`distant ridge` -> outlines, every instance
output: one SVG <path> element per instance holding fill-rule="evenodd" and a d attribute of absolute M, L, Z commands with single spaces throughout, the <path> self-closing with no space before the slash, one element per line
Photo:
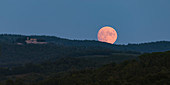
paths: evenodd
<path fill-rule="evenodd" d="M 67 46 L 76 47 L 74 46 L 78 47 L 76 46 L 85 47 L 92 47 L 107 48 L 120 51 L 130 51 L 143 52 L 141 53 L 146 52 L 158 52 L 169 51 L 170 49 L 170 41 L 161 41 L 145 43 L 137 44 L 132 44 L 124 45 L 112 44 L 114 45 L 110 44 L 101 42 L 93 40 L 68 40 L 70 39 L 61 38 L 54 36 L 38 35 L 32 35 L 28 36 L 28 35 L 10 34 L 0 34 L 0 43 L 12 44 L 16 44 L 17 43 L 17 39 L 21 39 L 25 38 L 26 40 L 26 37 L 34 38 L 44 40 L 49 43 L 52 43 L 58 45 Z"/>

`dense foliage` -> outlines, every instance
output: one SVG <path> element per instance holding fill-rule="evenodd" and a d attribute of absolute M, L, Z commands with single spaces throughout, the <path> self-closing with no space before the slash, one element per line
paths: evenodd
<path fill-rule="evenodd" d="M 166 52 L 160 53 L 162 52 L 159 53 L 145 54 L 141 56 L 139 61 L 133 60 L 124 62 L 119 64 L 114 64 L 116 63 L 109 64 L 97 69 L 86 70 L 78 71 L 73 71 L 67 74 L 61 74 L 65 76 L 56 76 L 42 81 L 31 85 L 170 85 L 170 62 L 170 52 Z"/>
<path fill-rule="evenodd" d="M 170 50 L 170 42 L 164 41 L 148 43 L 139 44 L 117 45 L 113 45 L 96 41 L 82 40 L 72 40 L 64 39 L 52 36 L 30 36 L 16 35 L 2 34 L 0 37 L 1 52 L 0 59 L 0 85 L 61 85 L 147 85 L 156 85 L 154 84 L 161 85 L 169 85 L 170 83 L 168 80 L 170 79 L 170 65 L 169 60 L 170 52 L 161 52 Z M 48 44 L 39 45 L 37 44 L 26 44 L 25 41 L 27 37 L 39 39 L 37 40 L 41 42 L 48 42 Z M 23 43 L 22 45 L 18 45 L 17 43 Z M 154 53 L 149 54 L 151 52 L 158 52 Z M 142 55 L 141 53 L 146 53 Z"/>
<path fill-rule="evenodd" d="M 19 75 L 15 78 L 17 79 L 12 79 L 12 77 L 4 82 L 0 83 L 3 85 L 50 85 L 169 85 L 170 83 L 170 57 L 170 51 L 168 52 L 163 52 L 148 54 L 144 54 L 138 57 L 141 59 L 137 61 L 135 60 L 133 60 L 125 61 L 119 64 L 114 63 L 105 65 L 102 67 L 94 69 L 95 68 L 90 68 L 79 71 L 80 70 L 74 70 L 67 72 L 57 73 L 47 77 L 42 77 L 45 75 L 34 73 L 33 73 L 25 75 Z M 51 68 L 50 68 L 48 69 L 53 69 Z M 30 81 L 25 81 L 28 80 Z"/>
<path fill-rule="evenodd" d="M 47 61 L 54 61 L 60 58 L 69 57 L 78 57 L 94 55 L 109 55 L 113 53 L 127 53 L 129 52 L 116 51 L 109 49 L 97 47 L 77 47 L 63 46 L 54 44 L 38 45 L 31 44 L 29 45 L 24 45 L 6 44 L 0 44 L 2 45 L 1 48 L 0 64 L 1 67 L 8 67 L 22 65 L 28 63 L 41 63 Z M 134 52 L 130 52 L 133 54 L 138 54 L 140 53 Z"/>
<path fill-rule="evenodd" d="M 53 61 L 46 61 L 42 63 L 34 64 L 36 63 L 28 63 L 21 65 L 23 66 L 18 65 L 10 67 L 1 67 L 0 70 L 0 75 L 2 76 L 19 75 L 30 73 L 35 73 L 48 74 L 60 72 L 66 71 L 77 70 L 81 70 L 89 68 L 95 68 L 100 67 L 106 64 L 115 62 L 118 63 L 123 62 L 125 60 L 138 59 L 137 56 L 139 55 L 135 54 L 129 54 L 125 53 L 123 54 L 116 53 L 112 53 L 114 54 L 106 55 L 91 55 L 79 57 L 69 57 L 59 58 L 52 62 Z"/>

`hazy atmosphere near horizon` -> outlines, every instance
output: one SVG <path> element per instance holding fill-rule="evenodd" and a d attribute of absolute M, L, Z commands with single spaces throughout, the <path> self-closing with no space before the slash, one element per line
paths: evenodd
<path fill-rule="evenodd" d="M 85 39 L 90 40 L 97 40 L 97 34 L 100 28 L 104 26 L 111 26 L 117 31 L 118 35 L 118 39 L 115 44 L 139 43 L 157 41 L 163 41 L 161 40 L 170 41 L 170 23 L 169 25 L 170 19 L 170 10 L 169 12 L 170 6 L 170 0 L 0 0 L 0 33 L 16 34 L 33 35 L 51 35 L 64 38 L 72 39 L 85 40 Z"/>

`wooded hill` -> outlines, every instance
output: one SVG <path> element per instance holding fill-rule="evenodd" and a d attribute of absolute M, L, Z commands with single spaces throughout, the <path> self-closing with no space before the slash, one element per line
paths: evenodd
<path fill-rule="evenodd" d="M 29 36 L 19 35 L 5 34 L 1 34 L 0 37 L 1 56 L 0 57 L 0 66 L 2 67 L 6 67 L 22 65 L 28 63 L 40 63 L 48 61 L 54 61 L 59 58 L 70 57 L 74 57 L 102 55 L 109 55 L 115 53 L 119 54 L 121 53 L 136 54 L 140 54 L 146 52 L 159 52 L 166 51 L 170 50 L 170 42 L 166 41 L 155 42 L 149 43 L 138 44 L 118 45 L 114 45 L 106 43 L 98 42 L 99 41 L 81 40 L 71 40 L 60 38 L 53 36 Z M 35 44 L 27 44 L 24 43 L 27 37 L 45 41 L 46 42 L 48 42 L 48 44 L 39 45 Z M 25 44 L 22 45 L 17 45 L 18 42 L 23 43 Z"/>
<path fill-rule="evenodd" d="M 139 55 L 139 60 L 129 60 L 118 64 L 114 63 L 109 64 L 105 65 L 102 67 L 94 69 L 85 69 L 80 71 L 78 70 L 73 70 L 68 72 L 64 72 L 55 74 L 52 75 L 54 76 L 46 77 L 45 79 L 41 79 L 42 77 L 42 75 L 37 75 L 39 74 L 32 73 L 32 75 L 20 75 L 20 78 L 19 76 L 15 79 L 11 79 L 1 83 L 3 85 L 49 85 L 169 85 L 170 83 L 170 58 L 170 52 L 156 52 L 158 53 L 144 54 L 140 56 Z M 26 80 L 30 80 L 29 82 L 27 81 L 26 83 Z"/>

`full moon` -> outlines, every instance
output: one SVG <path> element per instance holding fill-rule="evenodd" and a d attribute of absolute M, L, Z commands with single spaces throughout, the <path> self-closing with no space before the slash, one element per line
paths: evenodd
<path fill-rule="evenodd" d="M 100 42 L 104 42 L 112 44 L 114 44 L 117 39 L 117 34 L 116 30 L 111 27 L 107 26 L 102 28 L 101 28 L 98 33 L 98 39 Z"/>

